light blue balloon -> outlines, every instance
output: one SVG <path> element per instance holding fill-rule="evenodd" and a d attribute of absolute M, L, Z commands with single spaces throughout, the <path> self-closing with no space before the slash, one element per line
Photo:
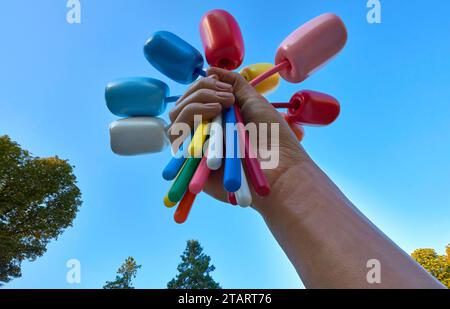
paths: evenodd
<path fill-rule="evenodd" d="M 166 109 L 168 98 L 170 91 L 168 86 L 163 82 L 154 78 L 142 77 L 133 77 L 131 78 L 123 78 L 111 82 L 106 86 L 105 97 L 108 109 L 114 114 L 120 117 L 155 116 L 161 115 Z"/>

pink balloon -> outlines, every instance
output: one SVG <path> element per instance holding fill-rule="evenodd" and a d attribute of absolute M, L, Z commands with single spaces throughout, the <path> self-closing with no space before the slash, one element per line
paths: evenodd
<path fill-rule="evenodd" d="M 289 62 L 290 67 L 281 71 L 280 75 L 286 80 L 293 83 L 297 83 L 301 82 L 333 58 L 338 53 L 342 50 L 347 40 L 347 31 L 345 25 L 339 17 L 330 13 L 326 13 L 315 18 L 300 27 L 292 33 L 282 42 L 277 51 L 275 61 L 277 65 L 285 61 Z"/>

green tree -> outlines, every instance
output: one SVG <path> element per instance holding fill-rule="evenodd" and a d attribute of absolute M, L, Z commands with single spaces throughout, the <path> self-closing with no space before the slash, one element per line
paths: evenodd
<path fill-rule="evenodd" d="M 116 277 L 114 281 L 107 281 L 103 288 L 106 289 L 135 289 L 132 285 L 132 280 L 136 277 L 138 269 L 140 269 L 142 265 L 138 265 L 133 257 L 128 257 L 120 267 L 117 272 Z"/>
<path fill-rule="evenodd" d="M 411 254 L 412 258 L 420 264 L 429 272 L 443 284 L 448 288 L 450 288 L 450 243 L 446 248 L 446 255 L 438 255 L 434 249 L 417 249 Z"/>
<path fill-rule="evenodd" d="M 34 157 L 7 136 L 0 136 L 0 285 L 21 276 L 21 263 L 25 260 L 34 260 L 45 253 L 47 244 L 53 239 L 57 239 L 64 229 L 71 225 L 81 204 L 81 194 L 76 184 L 76 178 L 73 173 L 73 168 L 66 160 L 62 160 L 57 157 L 44 158 Z"/>
<path fill-rule="evenodd" d="M 166 285 L 170 289 L 221 289 L 219 283 L 215 282 L 209 273 L 215 270 L 214 265 L 210 265 L 211 258 L 203 253 L 203 249 L 198 241 L 194 240 L 188 240 L 186 248 L 181 258 L 182 262 L 177 267 L 179 274 Z"/>

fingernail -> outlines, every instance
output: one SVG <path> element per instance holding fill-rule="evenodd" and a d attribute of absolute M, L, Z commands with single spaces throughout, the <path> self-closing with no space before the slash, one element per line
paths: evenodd
<path fill-rule="evenodd" d="M 234 94 L 230 92 L 216 92 L 216 95 L 219 97 L 227 99 L 234 98 Z"/>
<path fill-rule="evenodd" d="M 218 80 L 218 76 L 215 74 L 211 75 L 207 77 L 217 80 Z"/>
<path fill-rule="evenodd" d="M 216 88 L 222 90 L 228 90 L 232 89 L 232 85 L 222 82 L 218 81 L 216 83 Z"/>

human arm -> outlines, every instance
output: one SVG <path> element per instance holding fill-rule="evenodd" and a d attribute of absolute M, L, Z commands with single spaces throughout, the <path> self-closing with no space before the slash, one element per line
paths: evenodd
<path fill-rule="evenodd" d="M 207 118 L 212 119 L 225 108 L 235 104 L 239 105 L 245 123 L 279 123 L 278 147 L 279 151 L 279 163 L 275 168 L 264 171 L 271 186 L 271 195 L 262 198 L 253 193 L 253 206 L 262 216 L 273 234 L 296 269 L 306 287 L 315 288 L 442 288 L 443 286 L 405 253 L 362 214 L 344 195 L 313 161 L 299 144 L 287 124 L 277 111 L 238 74 L 219 69 L 213 68 L 207 72 L 217 81 L 208 81 L 212 84 L 218 81 L 231 85 L 229 91 L 234 93 L 235 98 L 216 105 L 216 111 L 207 114 Z M 204 191 L 225 202 L 226 196 L 222 183 L 223 170 L 212 173 Z M 200 94 L 195 100 L 183 99 L 177 104 L 185 107 L 194 103 L 188 115 L 180 118 L 180 106 L 172 116 L 174 121 L 188 121 L 193 114 L 203 114 L 204 107 L 198 104 Z M 370 284 L 367 279 L 368 268 L 366 263 L 374 258 L 380 262 L 380 283 Z M 190 91 L 197 93 L 202 88 L 196 85 Z"/>

